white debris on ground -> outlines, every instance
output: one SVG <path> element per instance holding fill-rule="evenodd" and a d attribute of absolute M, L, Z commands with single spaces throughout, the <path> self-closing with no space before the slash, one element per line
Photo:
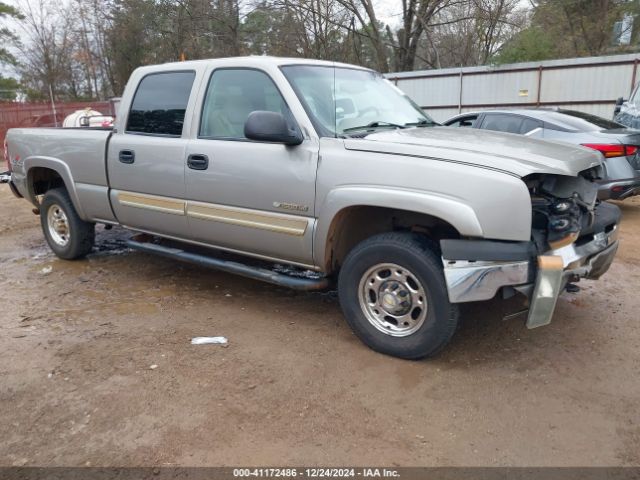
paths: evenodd
<path fill-rule="evenodd" d="M 191 345 L 214 344 L 220 344 L 225 345 L 228 341 L 226 337 L 218 336 L 213 337 L 195 337 L 191 339 Z"/>
<path fill-rule="evenodd" d="M 51 266 L 46 266 L 40 270 L 40 273 L 43 275 L 47 275 L 52 272 L 53 267 Z"/>

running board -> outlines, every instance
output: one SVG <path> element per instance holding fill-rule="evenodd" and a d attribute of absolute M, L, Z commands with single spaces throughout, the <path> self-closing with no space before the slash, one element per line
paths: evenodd
<path fill-rule="evenodd" d="M 323 290 L 328 288 L 330 284 L 328 277 L 310 278 L 302 278 L 283 274 L 266 269 L 232 261 L 220 259 L 200 254 L 188 252 L 178 248 L 169 247 L 149 242 L 142 242 L 130 239 L 125 242 L 130 248 L 170 258 L 177 259 L 191 263 L 246 277 L 289 288 L 306 291 Z"/>

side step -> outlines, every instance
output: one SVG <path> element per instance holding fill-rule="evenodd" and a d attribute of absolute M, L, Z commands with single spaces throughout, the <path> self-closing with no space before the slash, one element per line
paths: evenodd
<path fill-rule="evenodd" d="M 303 291 L 310 291 L 327 289 L 331 283 L 327 277 L 311 278 L 296 277 L 280 273 L 263 268 L 186 251 L 178 248 L 170 247 L 148 242 L 129 239 L 125 243 L 130 248 L 160 255 L 165 257 L 177 259 L 191 263 L 212 268 L 277 285 Z"/>

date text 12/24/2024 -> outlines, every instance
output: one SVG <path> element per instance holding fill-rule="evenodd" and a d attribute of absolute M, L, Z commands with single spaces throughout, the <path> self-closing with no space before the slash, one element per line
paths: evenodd
<path fill-rule="evenodd" d="M 249 478 L 253 477 L 262 478 L 293 478 L 298 477 L 305 478 L 355 478 L 359 477 L 364 478 L 399 478 L 399 474 L 397 470 L 382 468 L 244 468 L 232 470 L 234 478 Z"/>

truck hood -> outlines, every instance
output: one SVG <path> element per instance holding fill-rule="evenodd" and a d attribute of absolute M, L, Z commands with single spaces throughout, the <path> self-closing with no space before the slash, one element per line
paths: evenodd
<path fill-rule="evenodd" d="M 601 154 L 585 147 L 575 146 L 564 143 L 539 140 L 519 135 L 466 128 L 442 127 L 416 128 L 388 130 L 368 135 L 365 139 L 349 138 L 344 140 L 345 148 L 352 150 L 384 153 L 395 155 L 402 155 L 463 163 L 483 168 L 493 169 L 521 177 L 535 173 L 543 173 L 573 176 L 589 168 L 601 165 Z"/>

